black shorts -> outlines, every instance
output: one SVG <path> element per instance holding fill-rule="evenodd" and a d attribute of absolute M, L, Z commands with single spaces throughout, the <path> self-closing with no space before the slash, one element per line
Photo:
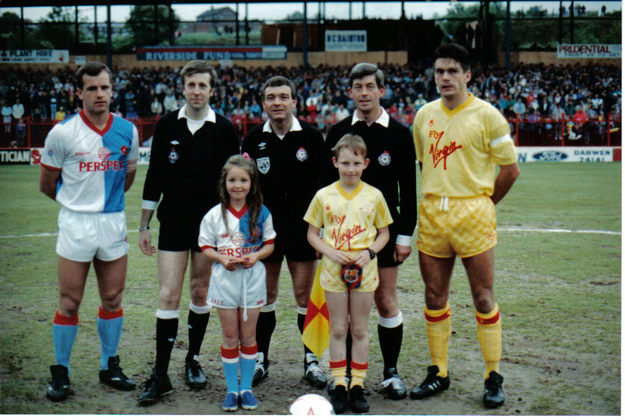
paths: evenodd
<path fill-rule="evenodd" d="M 202 219 L 195 222 L 193 217 L 186 220 L 160 220 L 159 238 L 158 249 L 166 251 L 186 251 L 190 250 L 196 252 L 202 252 L 198 245 L 199 227 Z"/>
<path fill-rule="evenodd" d="M 302 220 L 302 223 L 291 223 L 288 225 L 277 226 L 274 219 L 274 229 L 276 232 L 276 237 L 274 243 L 274 252 L 262 261 L 270 263 L 281 262 L 285 256 L 290 261 L 312 261 L 316 260 L 316 252 L 309 243 L 307 239 L 308 224 Z"/>
<path fill-rule="evenodd" d="M 394 260 L 394 255 L 396 244 L 397 232 L 393 228 L 392 223 L 389 227 L 390 238 L 388 242 L 384 248 L 375 256 L 378 258 L 378 267 L 393 267 L 401 265 L 402 263 Z"/>

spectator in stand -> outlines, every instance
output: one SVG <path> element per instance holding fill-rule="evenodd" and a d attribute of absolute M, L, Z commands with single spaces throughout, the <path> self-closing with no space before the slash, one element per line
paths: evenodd
<path fill-rule="evenodd" d="M 12 107 L 12 115 L 13 119 L 17 121 L 22 118 L 25 112 L 24 106 L 23 105 L 20 101 L 19 95 L 15 100 L 15 104 Z"/>
<path fill-rule="evenodd" d="M 342 103 L 341 103 L 338 108 L 335 115 L 335 118 L 337 122 L 342 120 L 346 118 L 350 115 L 350 113 L 345 107 Z"/>
<path fill-rule="evenodd" d="M 415 111 L 418 111 L 421 107 L 427 103 L 427 101 L 424 97 L 422 93 L 419 93 L 414 103 L 415 109 Z"/>
<path fill-rule="evenodd" d="M 512 108 L 515 114 L 517 115 L 518 119 L 523 119 L 525 115 L 527 110 L 522 98 L 520 96 Z"/>
<path fill-rule="evenodd" d="M 25 144 L 26 130 L 26 126 L 23 118 L 19 118 L 16 125 L 16 134 L 15 147 L 23 147 Z"/>
<path fill-rule="evenodd" d="M 49 112 L 50 118 L 52 118 L 56 115 L 57 111 L 57 101 L 58 103 L 57 95 L 55 89 L 52 89 L 48 98 L 49 108 L 50 114 Z"/>
<path fill-rule="evenodd" d="M 249 117 L 252 118 L 260 118 L 262 114 L 262 110 L 256 99 L 257 98 L 253 98 L 249 110 Z"/>
<path fill-rule="evenodd" d="M 41 120 L 47 120 L 48 118 L 48 101 L 49 103 L 46 90 L 39 90 L 37 96 L 37 103 Z"/>
<path fill-rule="evenodd" d="M 151 111 L 153 115 L 159 115 L 163 114 L 163 106 L 159 100 L 157 96 L 154 96 L 153 100 L 150 106 Z"/>
<path fill-rule="evenodd" d="M 3 117 L 4 132 L 6 133 L 10 133 L 11 131 L 11 123 L 12 107 L 7 103 L 6 103 L 2 106 L 1 113 Z"/>
<path fill-rule="evenodd" d="M 58 111 L 56 112 L 55 116 L 55 120 L 58 122 L 60 122 L 64 120 L 66 116 L 66 114 L 63 106 L 60 106 Z"/>
<path fill-rule="evenodd" d="M 163 104 L 164 110 L 167 114 L 167 112 L 171 112 L 177 109 L 178 109 L 178 104 L 172 88 L 168 88 L 167 93 L 164 99 Z"/>

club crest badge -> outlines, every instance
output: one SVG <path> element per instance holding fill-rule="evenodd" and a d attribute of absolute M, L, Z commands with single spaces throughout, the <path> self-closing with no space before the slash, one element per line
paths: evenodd
<path fill-rule="evenodd" d="M 378 161 L 381 166 L 386 166 L 390 165 L 391 161 L 391 157 L 388 151 L 384 151 L 383 153 L 378 156 Z"/>
<path fill-rule="evenodd" d="M 348 265 L 343 265 L 341 269 L 341 278 L 346 287 L 351 290 L 359 288 L 361 284 L 362 278 L 362 268 L 353 263 Z"/>
<path fill-rule="evenodd" d="M 179 157 L 179 156 L 174 148 L 172 148 L 169 153 L 168 158 L 171 164 L 175 164 Z"/>
<path fill-rule="evenodd" d="M 99 156 L 100 160 L 105 161 L 109 159 L 111 155 L 111 151 L 109 149 L 105 147 L 101 147 L 98 151 L 98 158 Z"/>
<path fill-rule="evenodd" d="M 234 232 L 231 236 L 232 243 L 236 246 L 239 247 L 244 246 L 246 241 L 245 236 L 242 232 Z"/>
<path fill-rule="evenodd" d="M 304 147 L 300 147 L 297 151 L 296 153 L 296 157 L 298 161 L 303 162 L 308 159 L 308 154 L 305 148 Z"/>
<path fill-rule="evenodd" d="M 266 174 L 269 172 L 270 168 L 270 158 L 268 157 L 257 158 L 257 165 L 258 169 L 262 174 Z"/>

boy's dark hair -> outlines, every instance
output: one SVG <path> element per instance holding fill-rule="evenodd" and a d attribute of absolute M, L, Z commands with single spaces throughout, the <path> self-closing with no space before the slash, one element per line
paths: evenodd
<path fill-rule="evenodd" d="M 451 59 L 459 63 L 465 72 L 471 69 L 472 60 L 468 50 L 464 47 L 458 44 L 450 43 L 452 44 L 445 44 L 436 49 L 434 53 L 434 61 L 440 58 L 447 59 Z"/>
<path fill-rule="evenodd" d="M 343 136 L 331 150 L 336 158 L 338 159 L 340 151 L 343 149 L 348 149 L 355 154 L 359 154 L 366 158 L 367 154 L 367 148 L 366 144 L 361 136 L 352 133 L 348 133 Z"/>
<path fill-rule="evenodd" d="M 288 86 L 291 92 L 291 98 L 294 99 L 296 98 L 296 89 L 294 83 L 290 80 L 283 76 L 273 76 L 268 79 L 263 85 L 261 89 L 262 97 L 263 101 L 265 97 L 265 92 L 267 88 L 271 87 L 275 87 Z"/>
<path fill-rule="evenodd" d="M 106 71 L 109 76 L 109 80 L 111 84 L 113 79 L 111 70 L 104 64 L 99 62 L 89 61 L 79 67 L 76 73 L 76 80 L 77 88 L 82 90 L 83 86 L 83 77 L 85 74 L 89 76 L 94 77 L 98 76 L 102 71 Z"/>
<path fill-rule="evenodd" d="M 215 70 L 211 65 L 204 61 L 200 60 L 192 60 L 185 65 L 182 69 L 180 73 L 181 81 L 184 87 L 186 77 L 196 74 L 201 73 L 207 73 L 210 75 L 209 80 L 209 86 L 214 89 L 216 82 L 217 74 Z"/>
<path fill-rule="evenodd" d="M 349 76 L 349 86 L 351 87 L 354 80 L 359 79 L 371 75 L 375 75 L 376 85 L 380 88 L 384 87 L 384 83 L 385 79 L 384 73 L 375 64 L 369 63 L 357 63 L 351 70 Z"/>

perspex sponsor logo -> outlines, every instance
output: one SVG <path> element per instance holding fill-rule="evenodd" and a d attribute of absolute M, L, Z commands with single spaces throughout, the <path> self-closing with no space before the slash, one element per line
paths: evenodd
<path fill-rule="evenodd" d="M 111 161 L 107 160 L 102 162 L 94 161 L 87 162 L 83 161 L 79 163 L 79 172 L 87 171 L 85 172 L 108 171 L 112 170 L 114 171 L 118 171 L 123 169 L 123 161 Z"/>

